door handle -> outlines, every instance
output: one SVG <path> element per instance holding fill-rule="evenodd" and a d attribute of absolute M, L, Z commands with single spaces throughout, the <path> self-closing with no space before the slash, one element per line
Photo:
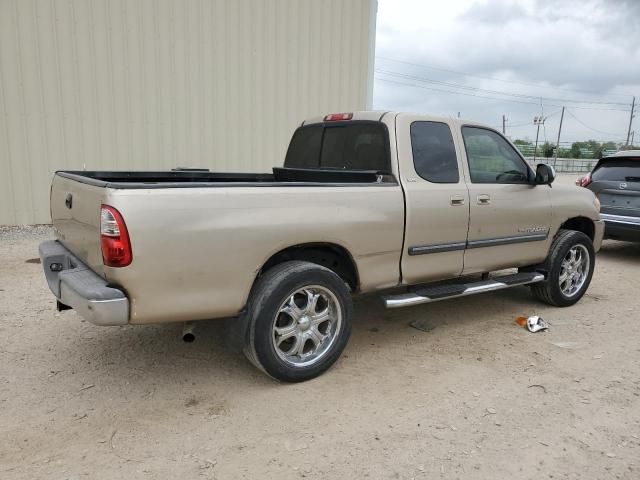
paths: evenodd
<path fill-rule="evenodd" d="M 464 205 L 465 201 L 463 196 L 458 195 L 454 195 L 450 197 L 450 203 L 453 207 L 454 206 Z"/>
<path fill-rule="evenodd" d="M 491 203 L 490 196 L 487 194 L 481 194 L 477 196 L 477 203 L 480 205 L 487 205 Z"/>

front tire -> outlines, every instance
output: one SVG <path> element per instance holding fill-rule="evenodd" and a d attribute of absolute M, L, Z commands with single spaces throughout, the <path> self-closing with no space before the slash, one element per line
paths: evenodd
<path fill-rule="evenodd" d="M 278 265 L 269 270 L 258 280 L 251 293 L 247 306 L 247 333 L 243 350 L 248 359 L 256 366 L 275 379 L 288 382 L 298 382 L 308 380 L 321 374 L 331 367 L 343 352 L 350 335 L 353 306 L 349 289 L 339 276 L 327 268 L 307 262 L 289 261 Z"/>
<path fill-rule="evenodd" d="M 582 232 L 570 230 L 560 230 L 554 239 L 549 254 L 543 266 L 547 273 L 547 279 L 543 282 L 532 285 L 532 290 L 535 296 L 544 302 L 557 307 L 567 307 L 573 305 L 579 301 L 589 287 L 595 265 L 595 251 L 591 239 Z"/>

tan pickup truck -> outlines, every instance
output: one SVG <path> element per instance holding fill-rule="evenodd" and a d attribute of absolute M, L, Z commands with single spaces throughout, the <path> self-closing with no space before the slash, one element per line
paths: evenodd
<path fill-rule="evenodd" d="M 414 114 L 386 112 L 358 112 L 326 115 L 304 121 L 294 133 L 283 165 L 266 174 L 214 173 L 207 171 L 128 172 L 60 171 L 54 175 L 51 191 L 51 209 L 56 238 L 39 246 L 45 275 L 60 309 L 72 308 L 92 323 L 103 325 L 144 324 L 235 317 L 246 355 L 255 365 L 273 377 L 285 381 L 308 380 L 329 368 L 343 351 L 351 332 L 352 294 L 379 291 L 387 308 L 403 307 L 527 284 L 543 302 L 564 308 L 581 299 L 590 282 L 603 233 L 598 202 L 591 191 L 573 186 L 552 186 L 555 171 L 542 163 L 534 172 L 508 140 L 493 129 L 472 122 Z"/>

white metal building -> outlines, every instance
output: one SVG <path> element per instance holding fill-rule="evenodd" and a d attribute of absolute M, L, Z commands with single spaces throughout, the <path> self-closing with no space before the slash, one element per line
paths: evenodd
<path fill-rule="evenodd" d="M 205 167 L 220 171 L 265 171 L 282 162 L 292 130 L 305 117 L 322 112 L 360 110 L 371 106 L 377 0 L 0 0 L 0 225 L 49 223 L 48 195 L 51 176 L 56 169 L 168 169 L 179 166 Z"/>

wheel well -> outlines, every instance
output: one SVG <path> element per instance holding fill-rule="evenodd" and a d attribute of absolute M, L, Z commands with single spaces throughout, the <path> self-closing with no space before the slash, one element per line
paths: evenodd
<path fill-rule="evenodd" d="M 574 217 L 564 222 L 560 227 L 562 229 L 566 229 L 570 230 L 579 231 L 585 234 L 592 240 L 594 239 L 595 229 L 593 221 L 591 219 L 584 217 Z"/>
<path fill-rule="evenodd" d="M 276 265 L 288 261 L 296 260 L 305 261 L 323 266 L 333 271 L 345 281 L 354 292 L 358 289 L 358 277 L 357 268 L 353 259 L 347 250 L 340 246 L 333 244 L 305 244 L 292 246 L 278 252 L 268 259 L 258 274 L 260 275 Z"/>

